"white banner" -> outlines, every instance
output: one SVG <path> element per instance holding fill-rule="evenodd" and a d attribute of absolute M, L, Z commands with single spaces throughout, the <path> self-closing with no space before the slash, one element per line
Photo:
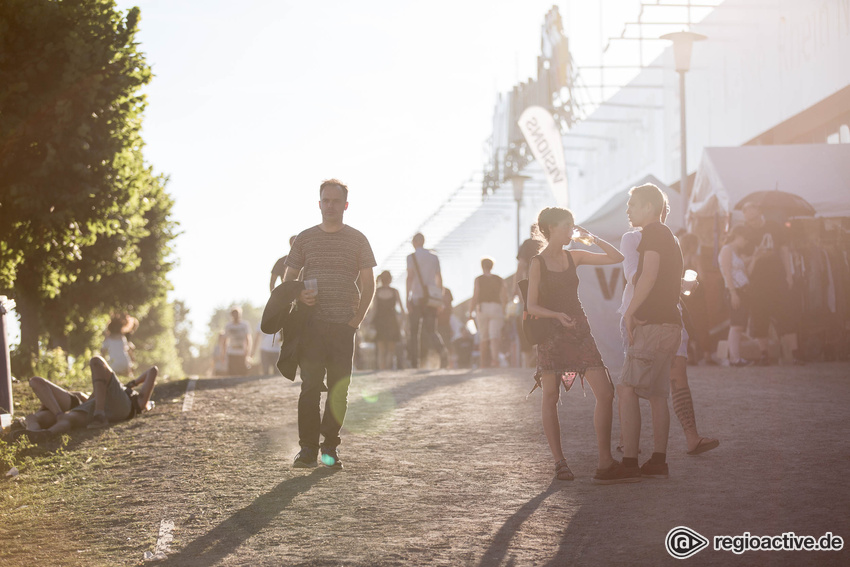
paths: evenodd
<path fill-rule="evenodd" d="M 569 197 L 567 185 L 565 157 L 560 132 L 551 115 L 547 110 L 539 106 L 531 106 L 524 111 L 520 117 L 518 124 L 535 158 L 542 166 L 555 198 L 569 207 Z"/>

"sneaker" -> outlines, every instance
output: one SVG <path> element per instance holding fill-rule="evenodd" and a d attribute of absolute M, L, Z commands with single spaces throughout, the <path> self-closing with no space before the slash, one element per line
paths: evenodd
<path fill-rule="evenodd" d="M 749 366 L 753 364 L 753 361 L 748 360 L 744 359 L 740 359 L 740 360 L 732 362 L 730 360 L 729 366 L 732 367 L 745 367 Z"/>
<path fill-rule="evenodd" d="M 12 432 L 17 431 L 21 431 L 26 430 L 26 422 L 24 418 L 17 418 L 10 424 L 10 431 Z"/>
<path fill-rule="evenodd" d="M 317 466 L 317 452 L 315 449 L 311 449 L 304 447 L 299 452 L 294 461 L 293 466 L 295 468 L 313 468 Z"/>
<path fill-rule="evenodd" d="M 96 429 L 106 427 L 110 424 L 109 423 L 105 415 L 101 413 L 95 413 L 87 426 L 88 429 Z"/>
<path fill-rule="evenodd" d="M 592 479 L 592 483 L 597 484 L 605 485 L 621 483 L 633 483 L 641 481 L 641 470 L 637 467 L 625 467 L 620 462 L 615 460 L 607 469 L 597 469 L 596 473 Z"/>
<path fill-rule="evenodd" d="M 329 448 L 323 447 L 321 450 L 321 460 L 323 465 L 329 468 L 336 469 L 342 469 L 343 465 L 340 459 L 336 448 Z"/>
<path fill-rule="evenodd" d="M 657 464 L 648 461 L 640 467 L 640 472 L 642 477 L 661 479 L 669 479 L 669 469 L 667 463 Z"/>

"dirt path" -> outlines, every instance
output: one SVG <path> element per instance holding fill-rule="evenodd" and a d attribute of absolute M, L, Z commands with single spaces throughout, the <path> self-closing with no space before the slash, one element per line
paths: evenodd
<path fill-rule="evenodd" d="M 355 376 L 341 449 L 345 471 L 290 469 L 297 448 L 296 403 L 299 387 L 281 378 L 200 379 L 191 412 L 182 412 L 182 392 L 164 390 L 155 412 L 91 438 L 84 436 L 68 451 L 91 444 L 119 443 L 98 470 L 67 488 L 72 510 L 87 509 L 85 517 L 73 513 L 62 523 L 49 512 L 63 509 L 60 502 L 45 502 L 45 522 L 54 535 L 18 527 L 0 540 L 13 565 L 30 565 L 61 556 L 67 565 L 135 565 L 172 535 L 166 559 L 156 564 L 180 566 L 247 565 L 678 565 L 664 549 L 665 534 L 675 526 L 685 525 L 705 536 L 750 534 L 775 536 L 787 532 L 818 537 L 830 531 L 850 542 L 848 471 L 850 463 L 850 363 L 826 363 L 806 366 L 740 369 L 690 368 L 691 382 L 701 433 L 722 439 L 719 449 L 698 457 L 686 456 L 683 432 L 673 416 L 669 454 L 671 479 L 605 487 L 590 484 L 595 466 L 592 393 L 584 397 L 578 384 L 564 399 L 561 410 L 565 451 L 577 478 L 574 482 L 552 482 L 552 462 L 539 423 L 539 393 L 524 399 L 532 383 L 528 370 L 366 373 Z M 685 562 L 695 565 L 841 565 L 850 563 L 850 552 L 749 552 L 739 555 L 709 547 Z M 648 407 L 644 407 L 644 457 L 651 451 Z M 97 486 L 96 501 L 78 502 L 73 495 Z"/>

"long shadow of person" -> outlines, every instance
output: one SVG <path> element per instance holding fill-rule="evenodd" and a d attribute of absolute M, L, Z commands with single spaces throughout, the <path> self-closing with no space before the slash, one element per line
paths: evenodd
<path fill-rule="evenodd" d="M 244 542 L 258 533 L 285 509 L 295 497 L 308 491 L 323 478 L 333 474 L 333 470 L 321 467 L 306 476 L 300 476 L 283 481 L 268 492 L 258 497 L 250 504 L 242 509 L 204 535 L 191 542 L 174 555 L 169 555 L 166 560 L 156 563 L 160 566 L 178 566 L 182 567 L 205 566 L 216 564 L 239 547 Z"/>
<path fill-rule="evenodd" d="M 523 523 L 531 517 L 547 498 L 557 492 L 564 486 L 564 482 L 554 479 L 547 489 L 526 503 L 507 519 L 492 539 L 490 546 L 486 550 L 478 563 L 479 567 L 486 567 L 494 565 L 501 565 L 507 554 L 510 547 L 511 540 L 521 527 Z M 509 564 L 513 564 L 512 560 Z"/>

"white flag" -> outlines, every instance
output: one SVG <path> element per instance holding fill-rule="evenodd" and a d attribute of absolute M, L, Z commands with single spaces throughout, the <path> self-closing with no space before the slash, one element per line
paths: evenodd
<path fill-rule="evenodd" d="M 565 157 L 560 132 L 551 115 L 547 110 L 539 106 L 532 106 L 524 110 L 520 117 L 518 124 L 535 158 L 542 166 L 546 174 L 550 186 L 557 199 L 564 198 L 565 206 L 568 206 L 569 197 L 567 185 Z"/>

